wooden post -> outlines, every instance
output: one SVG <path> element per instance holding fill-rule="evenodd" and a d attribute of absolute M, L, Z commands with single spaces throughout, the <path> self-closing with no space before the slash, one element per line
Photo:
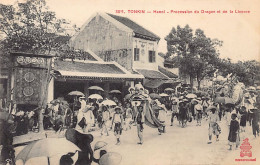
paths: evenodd
<path fill-rule="evenodd" d="M 43 124 L 43 114 L 42 114 L 44 110 L 45 109 L 47 104 L 48 88 L 49 83 L 51 79 L 50 76 L 50 72 L 52 64 L 52 58 L 48 59 L 47 60 L 47 66 L 48 64 L 46 79 L 43 84 L 43 94 L 41 99 L 40 108 L 38 116 L 39 128 L 39 132 L 40 132 L 44 131 Z"/>

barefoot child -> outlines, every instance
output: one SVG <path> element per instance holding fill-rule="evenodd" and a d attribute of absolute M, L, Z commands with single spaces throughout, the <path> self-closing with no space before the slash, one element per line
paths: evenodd
<path fill-rule="evenodd" d="M 239 123 L 236 119 L 237 115 L 236 113 L 233 113 L 231 116 L 230 129 L 228 138 L 230 147 L 229 150 L 232 150 L 232 145 L 233 147 L 236 143 L 237 144 L 236 147 L 236 148 L 238 147 L 238 143 L 239 137 L 238 135 L 240 127 L 239 129 Z"/>
<path fill-rule="evenodd" d="M 119 145 L 120 143 L 120 136 L 122 132 L 123 117 L 121 113 L 119 112 L 121 112 L 121 108 L 120 107 L 116 107 L 115 110 L 116 111 L 113 117 L 112 122 L 112 126 L 114 123 L 114 133 L 117 139 L 117 141 L 116 145 Z"/>

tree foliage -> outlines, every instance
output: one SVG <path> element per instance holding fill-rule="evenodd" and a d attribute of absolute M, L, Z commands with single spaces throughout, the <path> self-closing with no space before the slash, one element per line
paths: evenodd
<path fill-rule="evenodd" d="M 260 63 L 254 60 L 246 61 L 231 62 L 231 59 L 220 59 L 218 63 L 218 68 L 222 75 L 225 76 L 231 73 L 236 76 L 239 81 L 244 83 L 247 86 L 251 86 L 255 84 L 256 82 L 260 80 Z"/>
<path fill-rule="evenodd" d="M 57 34 L 64 33 L 65 29 L 64 30 L 63 25 L 68 23 L 66 20 L 57 18 L 55 12 L 50 11 L 46 5 L 45 0 L 28 0 L 24 3 L 19 3 L 16 5 L 6 5 L 0 4 L 0 23 L 0 30 L 5 34 L 5 38 L 2 43 L 6 49 L 10 50 L 27 51 L 31 51 L 36 52 L 44 50 L 50 51 L 54 47 L 58 46 L 54 41 L 57 36 Z"/>
<path fill-rule="evenodd" d="M 218 60 L 219 53 L 218 52 L 217 47 L 222 45 L 222 42 L 216 39 L 212 39 L 208 37 L 204 34 L 204 31 L 200 29 L 196 29 L 194 34 L 192 29 L 187 25 L 183 28 L 177 25 L 177 28 L 173 28 L 169 34 L 164 38 L 167 42 L 167 60 L 177 64 L 179 68 L 181 73 L 190 77 L 190 82 L 193 86 L 193 79 L 196 79 L 199 86 L 201 80 L 207 76 L 214 73 L 216 64 Z"/>

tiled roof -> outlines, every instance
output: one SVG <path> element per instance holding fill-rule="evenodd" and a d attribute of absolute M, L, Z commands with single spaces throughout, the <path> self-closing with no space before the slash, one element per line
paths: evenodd
<path fill-rule="evenodd" d="M 62 61 L 56 60 L 58 61 L 55 61 L 54 69 L 57 70 L 69 71 L 74 72 L 72 71 L 81 72 L 90 72 L 103 73 L 120 74 L 124 74 L 124 72 L 120 69 L 114 65 L 113 64 L 109 64 L 93 63 L 74 62 L 70 61 Z"/>
<path fill-rule="evenodd" d="M 142 74 L 145 78 L 152 79 L 169 79 L 169 77 L 168 77 L 162 73 L 158 71 L 154 70 L 137 69 L 138 72 Z"/>
<path fill-rule="evenodd" d="M 141 35 L 142 37 L 142 34 L 145 38 L 145 36 L 150 37 L 156 40 L 160 40 L 160 37 L 144 28 L 133 21 L 129 19 L 126 17 L 119 16 L 108 13 L 106 13 L 110 16 L 121 23 L 133 30 L 137 35 Z"/>
<path fill-rule="evenodd" d="M 143 79 L 144 77 L 143 75 L 139 74 L 131 74 L 131 73 L 126 71 L 126 72 L 115 64 L 106 62 L 95 62 L 91 61 L 87 62 L 69 61 L 60 61 L 56 60 L 54 65 L 54 69 L 58 75 L 58 79 L 61 75 L 61 77 L 65 77 L 75 79 L 73 78 L 88 79 L 123 79 L 130 80 Z"/>
<path fill-rule="evenodd" d="M 165 68 L 158 66 L 158 70 L 170 78 L 178 78 L 178 76 Z"/>

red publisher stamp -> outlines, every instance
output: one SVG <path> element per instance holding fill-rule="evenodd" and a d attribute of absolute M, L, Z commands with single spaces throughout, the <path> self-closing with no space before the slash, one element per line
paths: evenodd
<path fill-rule="evenodd" d="M 235 159 L 235 161 L 256 161 L 256 158 L 252 159 L 251 156 L 252 158 L 252 153 L 251 149 L 252 147 L 249 142 L 249 139 L 247 138 L 243 140 L 243 142 L 240 147 L 241 151 L 240 152 L 240 157 L 243 157 L 239 159 Z M 250 158 L 244 159 L 246 158 L 242 159 L 242 158 L 246 156 Z"/>
<path fill-rule="evenodd" d="M 251 147 L 252 149 L 252 147 L 248 141 L 250 139 L 247 138 L 243 140 L 243 142 L 240 147 L 241 151 L 240 152 L 240 157 L 249 156 L 247 157 L 252 157 Z"/>

